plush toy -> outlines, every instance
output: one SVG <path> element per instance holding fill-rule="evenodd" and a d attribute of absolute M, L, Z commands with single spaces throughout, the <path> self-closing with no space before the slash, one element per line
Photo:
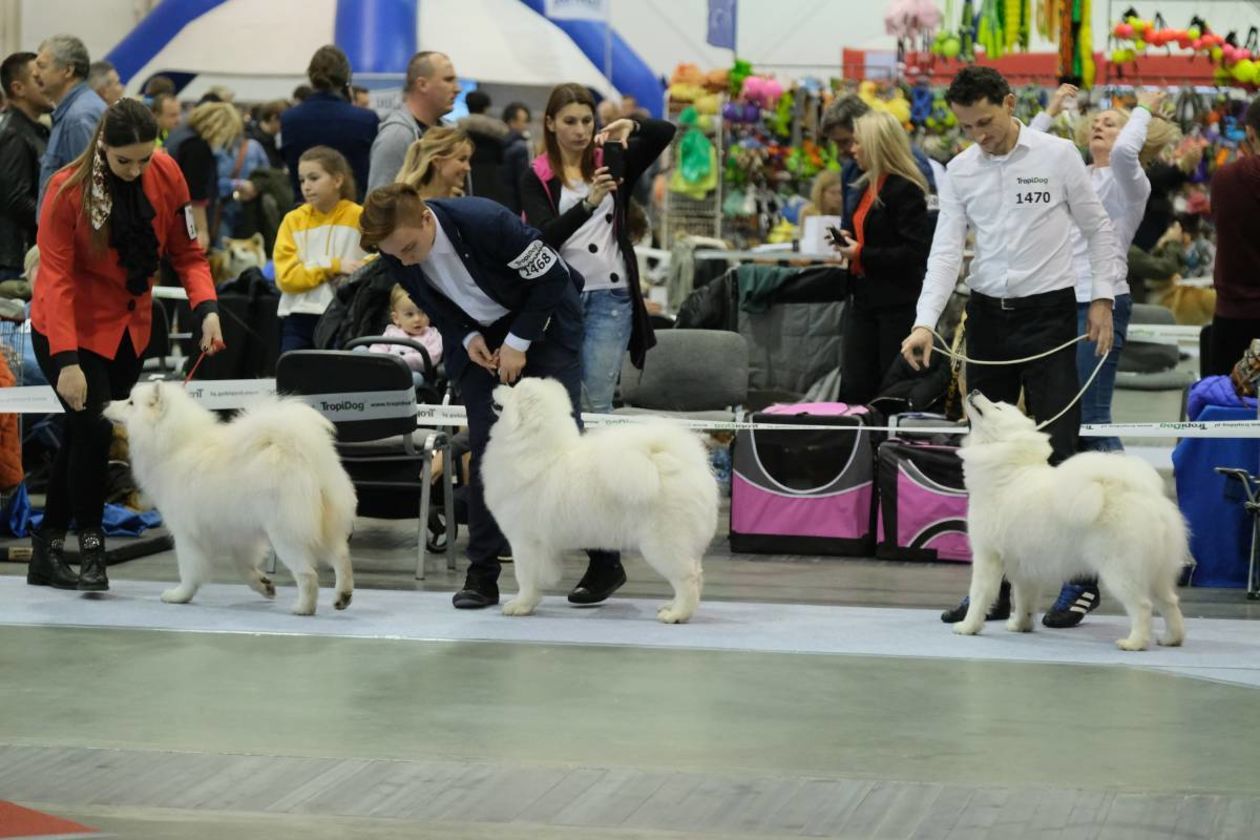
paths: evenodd
<path fill-rule="evenodd" d="M 906 99 L 904 91 L 901 87 L 896 87 L 893 91 L 892 98 L 885 103 L 885 109 L 895 117 L 901 124 L 907 128 L 911 126 L 911 109 L 910 102 Z"/>
<path fill-rule="evenodd" d="M 746 61 L 737 59 L 734 63 L 728 75 L 730 84 L 730 94 L 737 97 L 741 93 L 745 79 L 752 74 L 752 67 L 750 63 Z"/>
<path fill-rule="evenodd" d="M 788 90 L 781 95 L 779 99 L 773 115 L 769 122 L 771 129 L 778 135 L 782 137 L 791 137 L 795 105 L 795 96 L 792 90 Z"/>
<path fill-rule="evenodd" d="M 911 40 L 921 37 L 929 37 L 941 24 L 941 13 L 934 0 L 892 0 L 884 19 L 887 34 L 892 35 L 901 40 Z"/>
<path fill-rule="evenodd" d="M 714 70 L 705 75 L 703 85 L 708 92 L 715 93 L 721 93 L 729 90 L 731 73 L 730 69 L 723 69 L 719 70 Z"/>
<path fill-rule="evenodd" d="M 690 63 L 680 63 L 675 68 L 670 80 L 670 85 L 680 84 L 700 86 L 705 82 L 705 76 L 700 70 L 697 65 Z"/>
<path fill-rule="evenodd" d="M 755 76 L 749 76 L 744 80 L 741 94 L 746 101 L 753 103 L 766 110 L 774 108 L 783 92 L 782 85 L 776 80 L 772 78 Z"/>

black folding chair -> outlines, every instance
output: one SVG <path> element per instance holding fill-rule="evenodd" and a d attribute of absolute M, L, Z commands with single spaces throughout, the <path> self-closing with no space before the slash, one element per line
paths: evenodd
<path fill-rule="evenodd" d="M 1260 600 L 1260 564 L 1257 556 L 1260 551 L 1260 476 L 1251 475 L 1246 470 L 1238 468 L 1216 467 L 1216 471 L 1227 478 L 1238 481 L 1245 495 L 1244 510 L 1252 517 L 1252 536 L 1247 584 L 1247 598 L 1251 600 Z"/>
<path fill-rule="evenodd" d="M 345 351 L 301 350 L 282 354 L 276 367 L 276 387 L 279 394 L 302 396 L 336 426 L 338 453 L 357 490 L 359 515 L 390 519 L 406 519 L 418 516 L 416 580 L 424 580 L 426 551 L 447 552 L 448 569 L 455 570 L 453 545 L 456 534 L 450 437 L 446 430 L 417 427 L 417 407 L 411 372 L 403 360 L 391 355 Z M 426 537 L 430 513 L 434 453 L 442 451 L 444 464 L 445 539 L 430 542 Z"/>

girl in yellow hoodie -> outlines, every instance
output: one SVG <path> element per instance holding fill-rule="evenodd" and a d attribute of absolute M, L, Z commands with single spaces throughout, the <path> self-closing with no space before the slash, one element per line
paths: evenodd
<path fill-rule="evenodd" d="M 299 181 L 305 204 L 287 213 L 279 229 L 273 254 L 277 285 L 282 293 L 278 314 L 281 319 L 281 352 L 313 348 L 316 322 L 333 299 L 337 282 L 362 266 L 366 254 L 360 247 L 359 219 L 362 208 L 351 199 L 356 195 L 353 175 L 347 160 L 337 151 L 325 146 L 315 146 L 301 155 L 298 166 Z"/>

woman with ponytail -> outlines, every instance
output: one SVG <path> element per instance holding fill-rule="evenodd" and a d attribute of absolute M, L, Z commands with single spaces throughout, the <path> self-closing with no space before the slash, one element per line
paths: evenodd
<path fill-rule="evenodd" d="M 172 157 L 154 152 L 158 128 L 152 112 L 137 100 L 123 99 L 106 110 L 84 154 L 50 178 L 37 233 L 42 262 L 31 310 L 33 349 L 42 371 L 55 388 L 65 412 L 65 434 L 49 483 L 44 519 L 33 537 L 33 551 L 27 583 L 88 591 L 108 590 L 102 520 L 111 426 L 101 413 L 108 401 L 126 398 L 139 377 L 151 330 L 151 290 L 161 257 L 167 257 L 188 293 L 202 350 L 213 353 L 223 345 L 214 287 L 190 207 L 188 186 Z M 63 557 L 64 539 L 72 519 L 77 527 L 82 570 L 76 576 Z"/>

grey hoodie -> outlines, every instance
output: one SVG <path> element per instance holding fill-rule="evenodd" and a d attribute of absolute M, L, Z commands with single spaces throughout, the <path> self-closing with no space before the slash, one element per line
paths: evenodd
<path fill-rule="evenodd" d="M 390 113 L 381 121 L 376 138 L 371 148 L 368 183 L 368 192 L 374 189 L 394 182 L 403 164 L 406 153 L 411 144 L 422 136 L 427 127 L 423 127 L 405 106 Z"/>

